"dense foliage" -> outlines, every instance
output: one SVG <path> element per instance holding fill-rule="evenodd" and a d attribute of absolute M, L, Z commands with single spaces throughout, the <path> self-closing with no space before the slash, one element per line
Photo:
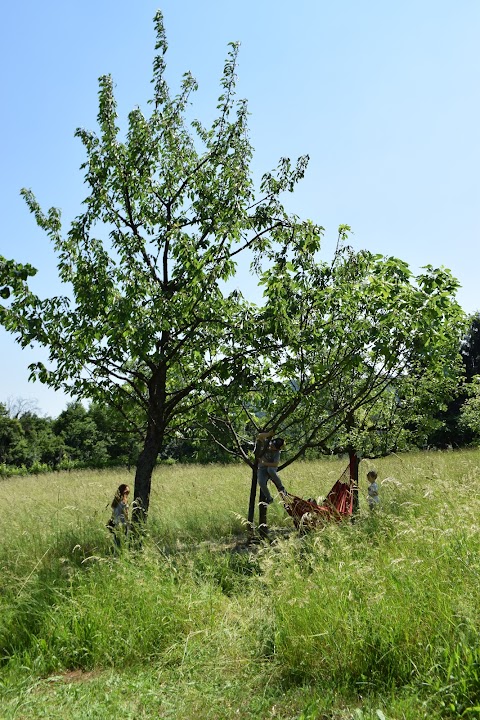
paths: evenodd
<path fill-rule="evenodd" d="M 123 418 L 109 407 L 93 402 L 87 409 L 81 402 L 71 402 L 57 418 L 41 417 L 34 409 L 28 408 L 19 412 L 9 407 L 7 403 L 0 403 L 0 475 L 5 476 L 28 473 L 36 474 L 49 471 L 84 467 L 97 468 L 119 466 L 134 466 L 140 450 L 139 443 L 135 435 L 131 433 Z M 231 458 L 217 446 L 205 441 L 189 441 L 179 438 L 166 446 L 159 460 L 190 462 L 228 462 Z"/>
<path fill-rule="evenodd" d="M 215 437 L 248 462 L 245 446 L 252 424 L 286 434 L 295 449 L 290 461 L 314 450 L 330 453 L 342 453 L 351 447 L 365 455 L 373 457 L 427 443 L 429 435 L 438 425 L 437 410 L 456 394 L 461 374 L 460 342 L 462 337 L 464 314 L 454 298 L 458 283 L 446 269 L 428 266 L 416 277 L 399 258 L 375 255 L 366 251 L 355 252 L 345 244 L 348 228 L 342 227 L 334 262 L 319 261 L 313 252 L 302 243 L 293 248 L 280 248 L 262 275 L 266 301 L 259 314 L 259 332 L 270 339 L 268 354 L 259 357 L 257 365 L 251 369 L 254 379 L 235 378 L 226 388 L 219 383 L 211 389 L 211 405 L 205 406 Z"/>
<path fill-rule="evenodd" d="M 479 441 L 480 435 L 480 411 L 478 378 L 480 374 L 480 313 L 476 312 L 470 319 L 468 328 L 460 346 L 460 352 L 463 363 L 464 380 L 457 388 L 454 398 L 444 407 L 439 407 L 436 414 L 437 428 L 429 434 L 429 445 L 443 448 L 447 447 L 460 448 Z"/>
<path fill-rule="evenodd" d="M 27 472 L 32 473 L 78 467 L 134 466 L 140 451 L 139 439 L 123 416 L 107 405 L 93 401 L 87 408 L 80 402 L 71 402 L 57 418 L 41 417 L 31 403 L 18 398 L 0 403 L 0 471 L 3 476 Z M 428 389 L 426 400 L 420 391 L 422 387 L 421 379 L 402 379 L 402 390 L 418 403 L 417 421 L 428 417 L 421 413 L 423 402 L 429 401 L 428 420 L 421 430 L 403 423 L 406 411 L 401 407 L 392 412 L 391 401 L 393 396 L 387 393 L 381 404 L 373 404 L 373 410 L 368 407 L 357 413 L 357 424 L 350 428 L 350 435 L 370 450 L 370 454 L 384 455 L 390 448 L 381 446 L 381 442 L 398 443 L 394 450 L 430 446 L 446 446 L 465 447 L 480 442 L 480 395 L 479 372 L 480 352 L 471 338 L 476 338 L 479 319 L 477 314 L 472 320 L 470 328 L 460 345 L 467 382 L 453 387 L 451 379 L 445 378 L 456 399 L 442 412 L 438 405 L 430 406 L 434 397 Z M 297 389 L 293 384 L 284 388 L 272 382 L 251 390 L 252 405 L 234 403 L 232 396 L 227 411 L 223 416 L 213 413 L 210 404 L 201 429 L 194 423 L 190 432 L 177 433 L 165 446 L 159 457 L 160 461 L 206 463 L 217 462 L 228 463 L 235 459 L 252 457 L 254 430 L 250 417 L 261 414 L 260 406 L 279 409 L 279 398 L 284 400 L 284 410 L 294 398 Z M 291 427 L 285 427 L 285 434 L 295 452 L 288 452 L 289 462 L 299 450 L 293 422 Z M 312 444 L 304 449 L 305 457 L 314 458 L 329 450 Z M 303 424 L 304 433 L 322 425 L 322 416 L 318 414 Z M 388 436 L 381 430 L 383 421 L 389 432 Z M 232 437 L 238 440 L 236 451 L 232 444 Z M 377 437 L 376 450 L 371 441 Z M 321 397 L 327 398 L 325 391 Z"/>

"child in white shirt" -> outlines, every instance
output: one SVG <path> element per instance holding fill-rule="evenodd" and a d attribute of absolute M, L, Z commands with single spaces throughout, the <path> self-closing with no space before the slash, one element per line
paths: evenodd
<path fill-rule="evenodd" d="M 367 473 L 367 479 L 369 483 L 368 488 L 368 495 L 367 499 L 370 510 L 374 510 L 379 503 L 378 487 L 377 478 L 377 472 L 374 470 L 372 470 Z"/>

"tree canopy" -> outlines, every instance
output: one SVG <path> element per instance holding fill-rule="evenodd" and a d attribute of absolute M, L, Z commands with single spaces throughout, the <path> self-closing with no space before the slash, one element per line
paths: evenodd
<path fill-rule="evenodd" d="M 2 258 L 0 264 L 3 304 L 0 321 L 25 346 L 36 341 L 49 349 L 49 364 L 36 363 L 31 366 L 31 377 L 68 392 L 75 397 L 104 401 L 121 412 L 143 441 L 135 479 L 135 502 L 144 513 L 148 510 L 152 471 L 160 451 L 177 430 L 188 423 L 214 377 L 226 381 L 245 372 L 265 345 L 255 332 L 255 313 L 238 291 L 227 292 L 225 283 L 235 275 L 237 257 L 249 251 L 254 262 L 274 244 L 287 245 L 294 239 L 316 237 L 319 228 L 288 215 L 280 202 L 281 193 L 292 190 L 305 171 L 306 156 L 294 163 L 282 158 L 276 171 L 265 173 L 256 189 L 250 165 L 253 151 L 248 136 L 246 101 L 236 99 L 235 91 L 238 44 L 231 44 L 222 75 L 217 117 L 207 129 L 197 119 L 188 124 L 185 114 L 197 85 L 191 73 L 184 74 L 179 93 L 171 94 L 165 79 L 166 39 L 161 12 L 155 15 L 156 41 L 152 83 L 153 93 L 148 116 L 137 107 L 129 114 L 127 132 L 121 135 L 111 76 L 100 77 L 98 131 L 76 130 L 87 155 L 82 167 L 88 192 L 81 211 L 64 235 L 59 209 L 42 210 L 31 189 L 21 192 L 38 225 L 46 231 L 57 251 L 59 276 L 68 289 L 63 297 L 40 298 L 29 289 L 28 279 L 36 270 Z"/>
<path fill-rule="evenodd" d="M 266 301 L 259 316 L 259 332 L 269 339 L 269 353 L 257 365 L 255 382 L 244 385 L 241 378 L 232 383 L 227 400 L 224 391 L 211 393 L 213 404 L 210 409 L 211 433 L 252 466 L 255 458 L 249 453 L 248 434 L 260 426 L 288 436 L 291 449 L 286 464 L 314 449 L 324 452 L 345 452 L 351 448 L 371 456 L 383 454 L 425 441 L 439 407 L 448 400 L 457 388 L 461 369 L 459 350 L 464 324 L 464 314 L 454 297 L 459 284 L 446 269 L 427 266 L 417 277 L 399 258 L 378 256 L 366 251 L 355 252 L 345 244 L 348 227 L 340 228 L 340 241 L 333 263 L 318 261 L 315 248 L 297 247 L 291 258 L 283 251 L 277 252 L 272 266 L 263 273 Z"/>

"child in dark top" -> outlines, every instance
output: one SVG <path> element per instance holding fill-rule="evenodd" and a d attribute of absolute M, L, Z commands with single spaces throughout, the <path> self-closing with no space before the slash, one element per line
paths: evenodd
<path fill-rule="evenodd" d="M 108 526 L 112 531 L 114 535 L 114 541 L 117 547 L 121 546 L 122 539 L 122 535 L 126 537 L 129 531 L 129 511 L 128 498 L 130 491 L 129 486 L 125 484 L 121 484 L 118 488 L 111 504 L 112 512 L 112 516 Z"/>

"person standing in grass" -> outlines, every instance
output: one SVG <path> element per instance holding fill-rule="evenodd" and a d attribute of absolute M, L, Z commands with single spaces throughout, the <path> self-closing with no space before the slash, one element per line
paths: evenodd
<path fill-rule="evenodd" d="M 108 526 L 113 533 L 115 545 L 119 548 L 122 543 L 122 538 L 126 538 L 129 532 L 129 509 L 128 498 L 131 490 L 127 484 L 121 484 L 118 488 L 111 504 L 112 512 L 112 516 Z"/>
<path fill-rule="evenodd" d="M 367 497 L 368 503 L 370 510 L 374 510 L 378 506 L 379 502 L 378 486 L 377 479 L 378 476 L 376 470 L 370 470 L 367 474 L 367 479 L 369 483 L 367 491 L 368 493 Z"/>
<path fill-rule="evenodd" d="M 258 468 L 257 479 L 262 493 L 268 505 L 273 502 L 273 498 L 267 486 L 268 479 L 271 479 L 277 489 L 282 495 L 288 494 L 278 474 L 278 467 L 280 463 L 280 452 L 285 443 L 284 438 L 272 438 L 273 432 L 264 432 L 257 435 L 257 446 L 259 449 L 257 456 L 258 460 Z"/>

